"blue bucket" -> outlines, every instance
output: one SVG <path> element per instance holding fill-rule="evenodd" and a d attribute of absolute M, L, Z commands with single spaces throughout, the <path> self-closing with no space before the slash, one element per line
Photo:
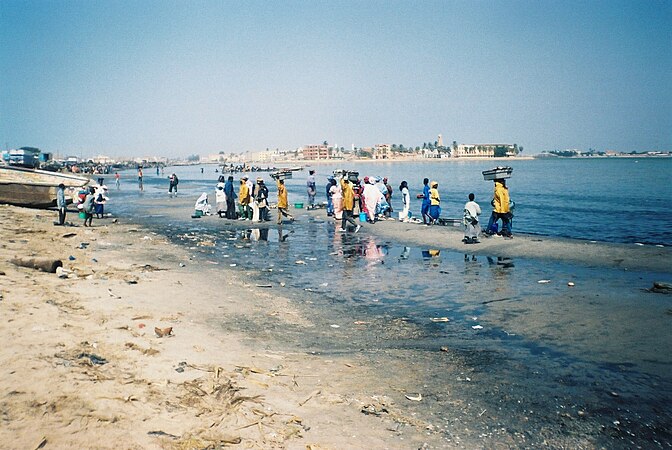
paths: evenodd
<path fill-rule="evenodd" d="M 360 222 L 366 222 L 367 220 L 367 214 L 363 212 L 362 211 L 359 215 L 359 218 Z"/>

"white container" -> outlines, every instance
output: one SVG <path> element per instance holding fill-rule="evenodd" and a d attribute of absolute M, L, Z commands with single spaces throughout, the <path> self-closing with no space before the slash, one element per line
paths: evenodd
<path fill-rule="evenodd" d="M 485 181 L 491 181 L 499 179 L 505 179 L 510 178 L 512 174 L 513 168 L 509 167 L 504 167 L 500 166 L 490 170 L 483 171 L 482 173 Z"/>

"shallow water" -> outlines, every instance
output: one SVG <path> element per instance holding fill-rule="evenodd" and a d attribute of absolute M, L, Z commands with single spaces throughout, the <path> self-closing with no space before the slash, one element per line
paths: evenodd
<path fill-rule="evenodd" d="M 511 197 L 515 202 L 514 232 L 612 242 L 672 245 L 672 196 L 669 188 L 672 184 L 672 158 L 609 158 L 575 159 L 559 159 L 476 161 L 447 161 L 340 163 L 316 165 L 317 201 L 325 201 L 325 188 L 328 176 L 336 169 L 358 170 L 361 178 L 365 175 L 388 177 L 394 190 L 392 205 L 398 211 L 402 211 L 401 198 L 398 187 L 402 179 L 408 180 L 412 201 L 411 213 L 419 217 L 420 202 L 414 195 L 422 192 L 422 178 L 438 181 L 444 217 L 460 217 L 469 192 L 474 192 L 486 218 L 490 215 L 493 183 L 484 181 L 481 172 L 497 165 L 509 165 L 514 168 L 513 175 L 508 181 Z M 161 200 L 168 189 L 167 177 L 174 171 L 180 176 L 180 192 L 195 201 L 202 191 L 214 194 L 214 187 L 219 173 L 215 173 L 216 165 L 167 167 L 163 175 L 157 176 L 150 170 L 145 171 L 145 195 Z M 286 181 L 290 203 L 306 201 L 305 183 L 308 171 L 294 172 L 294 178 Z M 122 185 L 127 192 L 137 192 L 135 172 L 127 171 Z M 276 187 L 266 172 L 250 173 L 251 178 L 261 176 L 269 186 L 271 199 L 275 199 Z M 237 193 L 239 174 L 234 174 Z M 108 185 L 113 186 L 112 177 L 108 176 Z"/>
<path fill-rule="evenodd" d="M 272 286 L 307 312 L 316 327 L 307 328 L 274 323 L 265 319 L 253 323 L 235 318 L 220 318 L 223 329 L 242 330 L 286 344 L 288 350 L 334 354 L 360 354 L 381 373 L 394 379 L 395 370 L 412 374 L 426 399 L 416 411 L 419 416 L 446 417 L 456 415 L 454 402 L 469 397 L 469 405 L 462 405 L 463 421 L 480 417 L 482 430 L 489 429 L 494 443 L 504 435 L 525 436 L 526 429 L 567 429 L 610 448 L 637 446 L 664 447 L 671 445 L 672 355 L 663 349 L 672 348 L 668 296 L 640 293 L 665 275 L 578 266 L 548 261 L 478 256 L 437 249 L 408 247 L 364 233 L 344 234 L 336 232 L 334 222 L 312 218 L 291 225 L 246 227 L 239 223 L 211 217 L 191 221 L 189 190 L 169 199 L 159 183 L 147 185 L 143 194 L 131 190 L 117 197 L 126 201 L 115 208 L 180 244 L 190 247 L 195 259 L 219 264 L 223 270 L 242 271 L 251 282 Z M 584 422 L 558 423 L 558 415 L 567 414 L 576 419 L 581 412 L 591 418 L 592 428 Z M 449 435 L 456 417 L 444 423 L 441 431 Z M 431 321 L 445 316 L 449 322 Z M 531 443 L 538 438 L 526 437 L 524 442 Z M 197 246 L 206 241 L 213 246 Z"/>

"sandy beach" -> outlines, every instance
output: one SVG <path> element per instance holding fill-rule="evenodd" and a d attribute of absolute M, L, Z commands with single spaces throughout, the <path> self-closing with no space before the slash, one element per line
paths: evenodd
<path fill-rule="evenodd" d="M 497 413 L 469 398 L 477 383 L 464 387 L 464 377 L 479 378 L 460 353 L 437 349 L 433 355 L 449 359 L 456 382 L 441 392 L 453 406 L 451 426 L 427 419 L 418 381 L 424 378 L 405 363 L 404 352 L 365 357 L 361 354 L 327 354 L 287 350 L 280 337 L 285 329 L 299 334 L 316 326 L 307 310 L 294 303 L 281 286 L 261 284 L 241 271 L 229 270 L 132 222 L 129 218 L 94 220 L 94 228 L 52 226 L 56 213 L 0 205 L 0 293 L 1 329 L 7 343 L 0 349 L 2 420 L 0 439 L 4 448 L 114 448 L 171 449 L 236 447 L 245 448 L 511 448 L 538 441 L 522 433 L 489 428 Z M 516 236 L 511 242 L 496 237 L 469 248 L 470 253 L 479 252 L 600 267 L 659 272 L 664 281 L 670 282 L 672 254 L 669 248 L 564 240 L 533 236 Z M 429 248 L 439 243 L 441 249 L 464 251 L 459 228 L 435 227 L 419 234 L 420 226 L 389 221 L 366 227 L 361 232 Z M 530 429 L 551 447 L 594 448 L 596 436 L 604 431 L 578 410 L 541 430 L 530 420 Z M 63 269 L 49 273 L 11 263 L 12 258 L 39 257 L 62 261 Z M 657 313 L 669 316 L 670 303 L 660 302 Z M 298 212 L 301 221 L 324 211 Z M 405 324 L 398 332 L 412 333 Z M 73 213 L 67 218 L 80 224 Z M 248 330 L 240 323 L 254 323 Z"/>

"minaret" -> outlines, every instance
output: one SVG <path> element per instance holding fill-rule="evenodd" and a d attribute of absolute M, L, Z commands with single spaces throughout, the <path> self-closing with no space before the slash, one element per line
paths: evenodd
<path fill-rule="evenodd" d="M 440 134 L 439 133 L 437 143 L 438 147 L 443 147 L 442 135 Z"/>

